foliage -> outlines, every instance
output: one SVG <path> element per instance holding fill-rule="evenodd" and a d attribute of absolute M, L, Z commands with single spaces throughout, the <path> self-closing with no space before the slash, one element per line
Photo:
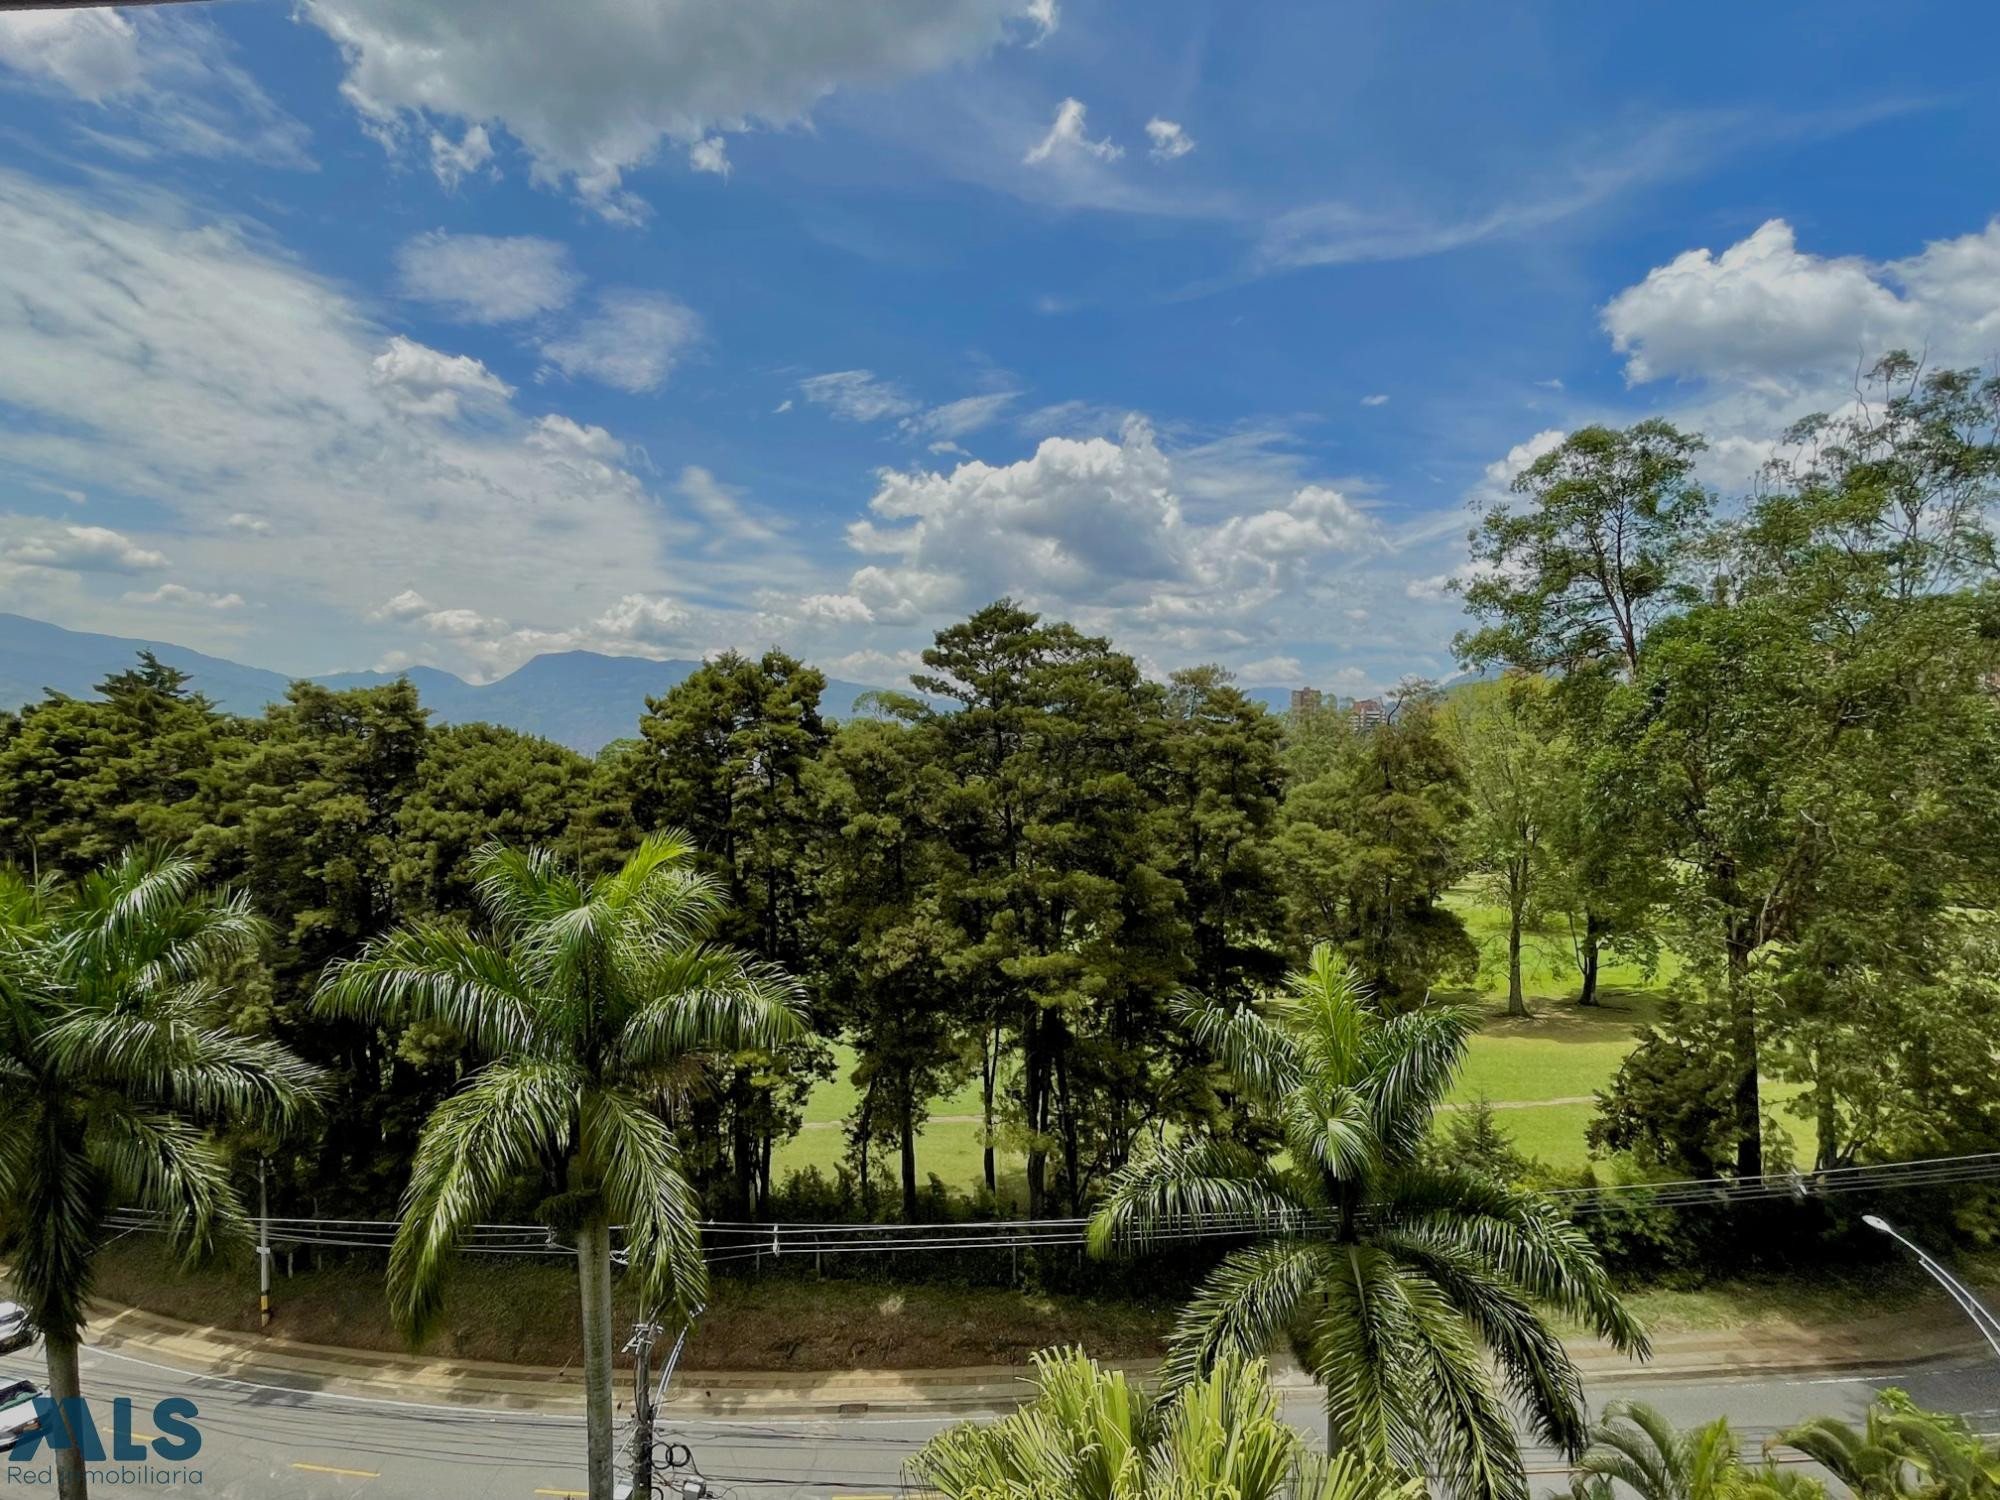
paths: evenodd
<path fill-rule="evenodd" d="M 1616 1402 L 1607 1409 L 1603 1421 L 1593 1429 L 1591 1447 L 1578 1459 L 1570 1491 L 1577 1500 L 1614 1500 L 1619 1485 L 1641 1500 L 1826 1500 L 1823 1486 L 1808 1476 L 1783 1471 L 1768 1461 L 1755 1469 L 1742 1462 L 1739 1439 L 1725 1417 L 1686 1431 L 1676 1429 L 1659 1410 L 1643 1402 Z"/>
<path fill-rule="evenodd" d="M 2000 1494 L 2000 1447 L 1974 1433 L 1964 1417 L 1928 1412 L 1916 1406 L 1904 1391 L 1892 1388 L 1882 1392 L 1869 1406 L 1861 1429 L 1833 1418 L 1821 1417 L 1781 1432 L 1769 1446 L 1795 1449 L 1824 1468 L 1858 1500 L 1991 1500 Z"/>
<path fill-rule="evenodd" d="M 416 1148 L 387 1272 L 391 1313 L 414 1343 L 439 1315 L 444 1272 L 472 1226 L 521 1180 L 542 1182 L 541 1217 L 576 1245 L 584 1318 L 592 1493 L 608 1500 L 610 1468 L 610 1225 L 621 1225 L 624 1262 L 644 1307 L 697 1311 L 705 1299 L 706 1269 L 699 1246 L 700 1207 L 666 1117 L 702 1080 L 706 1065 L 746 1050 L 772 1051 L 804 1033 L 795 984 L 777 970 L 707 941 L 724 914 L 726 898 L 717 882 L 691 868 L 694 851 L 680 835 L 654 835 L 616 873 L 586 881 L 548 852 L 487 845 L 471 866 L 489 927 L 478 934 L 449 919 L 408 923 L 354 959 L 330 965 L 313 1002 L 318 1013 L 390 1028 L 429 1021 L 455 1030 L 481 1065 L 432 1112 Z"/>
<path fill-rule="evenodd" d="M 1582 1321 L 1619 1349 L 1643 1356 L 1646 1338 L 1613 1294 L 1589 1242 L 1542 1201 L 1461 1166 L 1426 1168 L 1422 1155 L 1434 1113 L 1457 1072 L 1474 1018 L 1453 1006 L 1386 1012 L 1328 944 L 1276 996 L 1248 1009 L 1182 1001 L 1189 1029 L 1273 1125 L 1289 1159 L 1281 1168 L 1226 1140 L 1204 1135 L 1163 1142 L 1115 1177 L 1089 1232 L 1097 1254 L 1204 1226 L 1214 1215 L 1256 1223 L 1268 1237 L 1226 1256 L 1181 1317 L 1166 1369 L 1171 1388 L 1196 1379 L 1227 1354 L 1256 1355 L 1284 1333 L 1324 1392 L 1331 1445 L 1353 1447 L 1371 1463 L 1438 1472 L 1456 1493 L 1492 1497 L 1524 1497 L 1528 1490 L 1509 1409 L 1488 1372 L 1489 1357 L 1538 1438 L 1569 1454 L 1585 1443 L 1581 1379 L 1539 1309 L 1551 1308 Z"/>
<path fill-rule="evenodd" d="M 1150 1403 L 1119 1372 L 1102 1370 L 1079 1349 L 1043 1352 L 1034 1358 L 1035 1394 L 1019 1411 L 990 1424 L 968 1423 L 934 1437 L 908 1465 L 910 1480 L 951 1500 L 1195 1500 L 1223 1495 L 1235 1500 L 1418 1500 L 1421 1483 L 1398 1478 L 1349 1451 L 1329 1461 L 1308 1451 L 1299 1435 L 1284 1423 L 1263 1362 L 1228 1356 L 1161 1406 Z"/>

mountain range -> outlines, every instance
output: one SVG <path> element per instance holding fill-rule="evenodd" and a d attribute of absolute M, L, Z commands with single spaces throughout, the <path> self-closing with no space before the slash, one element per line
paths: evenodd
<path fill-rule="evenodd" d="M 702 663 L 573 651 L 539 655 L 497 681 L 477 685 L 436 667 L 413 667 L 394 673 L 366 671 L 331 674 L 310 679 L 334 689 L 373 686 L 408 677 L 436 722 L 484 721 L 540 736 L 592 755 L 612 739 L 635 735 L 646 697 L 660 695 L 692 673 Z M 41 698 L 47 689 L 78 698 L 92 696 L 98 681 L 130 666 L 143 649 L 191 676 L 190 687 L 229 712 L 253 716 L 284 697 L 293 678 L 164 642 L 73 631 L 22 616 L 0 613 L 0 709 L 15 709 Z M 880 687 L 830 679 L 822 696 L 822 712 L 833 718 L 851 717 L 856 699 Z"/>
<path fill-rule="evenodd" d="M 616 656 L 582 650 L 538 655 L 505 677 L 478 685 L 437 667 L 415 666 L 396 672 L 357 671 L 310 678 L 334 690 L 379 685 L 407 676 L 437 723 L 484 721 L 543 737 L 591 755 L 615 738 L 634 736 L 646 696 L 658 696 L 701 666 L 699 661 Z M 19 615 L 0 613 L 0 710 L 17 709 L 50 691 L 87 698 L 106 676 L 131 666 L 139 651 L 152 651 L 161 661 L 189 674 L 190 686 L 229 712 L 253 716 L 284 697 L 293 677 L 164 642 L 74 631 Z M 835 720 L 851 717 L 858 698 L 883 687 L 829 678 L 821 702 L 822 713 Z M 1243 691 L 1277 713 L 1289 706 L 1289 687 L 1253 685 Z"/>

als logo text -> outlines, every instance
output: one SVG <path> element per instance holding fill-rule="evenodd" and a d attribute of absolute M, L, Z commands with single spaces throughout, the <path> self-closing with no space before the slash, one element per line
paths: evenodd
<path fill-rule="evenodd" d="M 194 1419 L 199 1415 L 195 1402 L 183 1397 L 167 1397 L 151 1407 L 149 1432 L 136 1420 L 133 1400 L 121 1396 L 110 1403 L 108 1428 L 99 1424 L 103 1406 L 78 1397 L 60 1401 L 38 1394 L 34 1399 L 37 1423 L 20 1437 L 8 1457 L 4 1475 L 11 1484 L 55 1487 L 56 1453 L 74 1449 L 81 1455 L 91 1485 L 164 1487 L 201 1485 L 202 1471 L 188 1463 L 199 1454 L 203 1441 Z"/>

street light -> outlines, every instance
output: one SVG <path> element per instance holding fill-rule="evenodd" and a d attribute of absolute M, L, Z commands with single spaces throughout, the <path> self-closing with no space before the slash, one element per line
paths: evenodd
<path fill-rule="evenodd" d="M 1861 1218 L 1864 1224 L 1891 1237 L 1913 1253 L 1922 1267 L 1942 1286 L 1985 1338 L 1996 1357 L 2000 1359 L 2000 1320 L 1981 1303 L 1974 1293 L 1921 1248 L 1879 1215 L 1867 1214 Z"/>

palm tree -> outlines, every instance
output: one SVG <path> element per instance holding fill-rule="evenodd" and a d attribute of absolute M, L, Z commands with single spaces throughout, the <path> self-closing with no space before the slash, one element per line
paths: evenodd
<path fill-rule="evenodd" d="M 776 1048 L 805 1034 L 795 985 L 776 970 L 706 941 L 726 901 L 716 883 L 692 869 L 689 841 L 672 833 L 649 838 L 615 874 L 587 881 L 545 851 L 486 846 L 473 859 L 476 893 L 490 925 L 482 934 L 444 920 L 408 925 L 324 975 L 314 1004 L 319 1013 L 399 1026 L 423 1018 L 452 1027 L 484 1065 L 428 1119 L 417 1146 L 387 1273 L 390 1310 L 406 1337 L 420 1343 L 440 1315 L 442 1277 L 465 1233 L 507 1189 L 543 1173 L 563 1188 L 543 1205 L 544 1217 L 573 1233 L 580 1282 L 591 1500 L 609 1500 L 612 1492 L 611 1259 L 613 1224 L 622 1225 L 624 1258 L 647 1307 L 669 1303 L 689 1314 L 701 1305 L 707 1284 L 698 1235 L 699 1204 L 661 1111 L 697 1061 L 707 1055 Z"/>
<path fill-rule="evenodd" d="M 174 1246 L 192 1263 L 248 1229 L 243 1207 L 230 1179 L 226 1154 L 205 1127 L 230 1121 L 273 1133 L 291 1128 L 310 1112 L 319 1075 L 275 1043 L 233 1035 L 216 1017 L 229 969 L 256 953 L 263 929 L 243 898 L 203 889 L 194 862 L 160 850 L 137 848 L 67 890 L 0 868 L 0 1247 L 11 1260 L 17 1295 L 43 1333 L 51 1394 L 60 1402 L 80 1397 L 78 1353 L 94 1266 L 112 1208 L 131 1205 L 155 1212 Z M 59 1492 L 67 1500 L 86 1494 L 82 1446 L 56 1448 Z"/>
<path fill-rule="evenodd" d="M 1470 1010 L 1438 1004 L 1386 1015 L 1331 946 L 1321 944 L 1278 994 L 1251 1008 L 1225 1008 L 1188 996 L 1177 1003 L 1180 1019 L 1284 1140 L 1285 1162 L 1274 1165 L 1229 1140 L 1196 1133 L 1161 1145 L 1116 1174 L 1089 1234 L 1096 1254 L 1231 1220 L 1260 1241 L 1227 1254 L 1179 1318 L 1167 1367 L 1170 1386 L 1192 1380 L 1226 1352 L 1260 1355 L 1283 1333 L 1323 1389 L 1331 1451 L 1352 1446 L 1374 1464 L 1436 1469 L 1457 1494 L 1515 1500 L 1528 1492 L 1513 1427 L 1481 1352 L 1489 1354 L 1542 1440 L 1574 1457 L 1588 1441 L 1581 1380 L 1542 1312 L 1551 1308 L 1584 1322 L 1620 1350 L 1644 1357 L 1646 1337 L 1615 1296 L 1591 1244 L 1544 1201 L 1462 1168 L 1426 1168 L 1419 1157 L 1435 1111 L 1454 1079 L 1476 1021 Z"/>
<path fill-rule="evenodd" d="M 1613 1500 L 1621 1483 L 1639 1500 L 1824 1500 L 1824 1488 L 1809 1476 L 1781 1471 L 1768 1461 L 1757 1469 L 1743 1465 L 1738 1438 L 1725 1418 L 1695 1428 L 1678 1431 L 1658 1409 L 1642 1402 L 1614 1403 L 1593 1433 L 1592 1446 L 1577 1460 L 1571 1491 L 1576 1500 Z"/>
<path fill-rule="evenodd" d="M 1833 1418 L 1817 1418 L 1779 1434 L 1770 1445 L 1794 1448 L 1825 1468 L 1859 1500 L 1992 1500 L 2000 1496 L 2000 1449 L 1976 1435 L 1963 1418 L 1930 1412 L 1916 1406 L 1904 1392 L 1894 1388 L 1883 1391 L 1871 1405 L 1860 1429 Z"/>
<path fill-rule="evenodd" d="M 966 1424 L 937 1435 L 907 1464 L 912 1483 L 952 1500 L 1191 1500 L 1198 1496 L 1227 1496 L 1234 1500 L 1418 1500 L 1422 1485 L 1381 1472 L 1351 1451 L 1329 1459 L 1306 1451 L 1298 1434 L 1284 1423 L 1263 1363 L 1227 1354 L 1162 1408 L 1132 1390 L 1122 1373 L 1102 1370 L 1078 1349 L 1046 1351 L 1034 1358 L 1036 1394 L 1021 1410 L 990 1425 Z"/>

